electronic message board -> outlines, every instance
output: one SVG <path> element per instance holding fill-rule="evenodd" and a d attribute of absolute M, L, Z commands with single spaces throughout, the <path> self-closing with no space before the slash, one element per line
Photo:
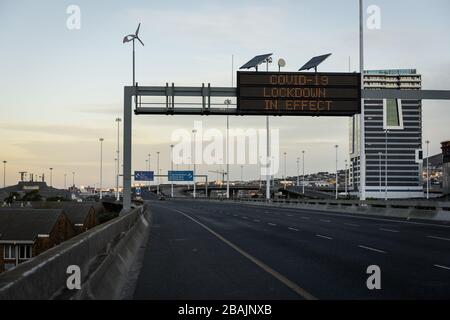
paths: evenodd
<path fill-rule="evenodd" d="M 359 73 L 312 73 L 290 72 L 237 72 L 237 112 L 241 115 L 256 115 L 305 116 L 351 116 L 361 112 L 361 82 Z"/>

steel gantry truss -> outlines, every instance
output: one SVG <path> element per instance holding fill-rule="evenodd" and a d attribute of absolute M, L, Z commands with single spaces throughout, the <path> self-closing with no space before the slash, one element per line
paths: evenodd
<path fill-rule="evenodd" d="M 134 102 L 134 113 L 137 115 L 199 115 L 203 116 L 214 115 L 228 115 L 241 116 L 246 114 L 240 113 L 235 104 L 231 104 L 229 108 L 222 103 L 213 103 L 210 98 L 233 98 L 237 97 L 237 88 L 233 87 L 211 87 L 210 84 L 197 87 L 177 87 L 173 84 L 164 86 L 124 86 L 124 99 L 123 144 L 124 146 L 123 157 L 124 168 L 123 177 L 124 192 L 123 197 L 123 208 L 128 211 L 131 207 L 131 195 L 132 175 L 131 170 L 133 97 L 135 97 Z M 415 100 L 450 100 L 450 90 L 401 90 L 387 89 L 377 90 L 363 89 L 360 96 L 364 99 L 392 99 Z M 200 102 L 177 102 L 175 97 L 197 97 L 201 98 Z M 166 101 L 160 102 L 142 102 L 142 97 L 164 97 Z M 265 111 L 260 114 L 251 113 L 252 116 L 268 116 Z M 277 113 L 272 115 L 281 116 Z"/>

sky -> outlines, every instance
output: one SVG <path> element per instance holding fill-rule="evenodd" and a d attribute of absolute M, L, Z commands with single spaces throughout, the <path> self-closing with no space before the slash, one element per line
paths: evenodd
<path fill-rule="evenodd" d="M 273 52 L 274 62 L 283 57 L 287 62 L 285 71 L 295 71 L 313 56 L 331 52 L 332 56 L 320 67 L 320 71 L 343 72 L 358 70 L 358 9 L 356 0 L 278 1 L 259 0 L 221 1 L 124 1 L 0 0 L 0 158 L 7 161 L 7 185 L 16 184 L 20 170 L 49 176 L 49 167 L 53 168 L 53 185 L 63 187 L 65 172 L 71 181 L 71 172 L 76 172 L 76 185 L 99 185 L 100 137 L 105 139 L 103 146 L 103 186 L 112 186 L 114 179 L 114 162 L 116 146 L 116 117 L 123 117 L 123 86 L 132 82 L 131 46 L 122 42 L 123 37 L 133 32 L 141 21 L 141 37 L 146 46 L 137 46 L 136 80 L 142 85 L 163 85 L 167 82 L 182 86 L 200 86 L 203 82 L 215 86 L 232 86 L 232 54 L 236 69 L 257 54 Z M 365 6 L 376 5 L 380 8 L 381 28 L 376 30 L 365 29 L 365 69 L 415 68 L 423 76 L 423 89 L 450 89 L 450 40 L 450 2 L 446 0 L 410 1 L 365 0 Z M 271 127 L 280 129 L 280 153 L 287 152 L 287 175 L 296 175 L 296 159 L 301 156 L 301 149 L 306 151 L 306 172 L 334 171 L 334 145 L 339 144 L 339 167 L 348 158 L 349 118 L 276 117 L 271 119 Z M 203 127 L 225 129 L 225 117 L 133 116 L 133 170 L 145 169 L 147 154 L 151 154 L 151 167 L 156 165 L 156 152 L 161 152 L 160 164 L 162 171 L 170 168 L 171 133 L 178 128 L 192 129 L 195 120 L 203 120 Z M 440 152 L 440 142 L 450 139 L 450 101 L 423 101 L 423 138 L 430 141 L 430 154 Z M 229 124 L 234 128 L 265 128 L 264 117 L 232 117 Z M 80 29 L 67 29 L 67 7 L 76 4 L 80 9 Z M 245 166 L 244 179 L 256 179 L 259 175 L 257 166 Z M 232 166 L 231 180 L 240 178 L 240 167 Z M 199 173 L 220 169 L 220 166 L 198 167 Z M 270 69 L 277 69 L 275 62 Z"/>

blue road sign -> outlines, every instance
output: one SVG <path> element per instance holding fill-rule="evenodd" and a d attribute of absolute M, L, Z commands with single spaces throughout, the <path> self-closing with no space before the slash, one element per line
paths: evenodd
<path fill-rule="evenodd" d="M 137 181 L 154 181 L 154 172 L 152 171 L 135 171 L 134 176 L 134 180 Z"/>
<path fill-rule="evenodd" d="M 140 187 L 136 187 L 135 190 L 136 195 L 139 196 L 141 195 L 141 188 Z"/>
<path fill-rule="evenodd" d="M 193 181 L 194 174 L 193 171 L 168 171 L 168 181 L 174 182 L 189 181 Z"/>

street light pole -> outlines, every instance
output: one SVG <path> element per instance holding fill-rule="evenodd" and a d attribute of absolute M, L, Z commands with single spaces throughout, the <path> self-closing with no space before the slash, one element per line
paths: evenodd
<path fill-rule="evenodd" d="M 64 189 L 67 189 L 67 175 L 65 172 L 64 177 Z"/>
<path fill-rule="evenodd" d="M 196 136 L 197 130 L 195 129 L 192 130 L 193 136 L 194 147 L 193 154 L 194 152 L 193 157 L 193 197 L 195 200 L 196 196 L 196 158 Z"/>
<path fill-rule="evenodd" d="M 99 139 L 100 143 L 100 194 L 99 198 L 102 199 L 102 170 L 103 172 L 102 163 L 102 147 L 104 139 L 105 138 L 101 138 Z"/>
<path fill-rule="evenodd" d="M 338 145 L 335 145 L 336 157 L 336 201 L 338 198 Z"/>
<path fill-rule="evenodd" d="M 297 187 L 301 186 L 300 185 L 299 180 L 300 179 L 299 166 L 300 158 L 297 158 L 297 163 L 296 161 L 297 165 Z"/>
<path fill-rule="evenodd" d="M 173 150 L 174 146 L 173 144 L 170 146 L 171 150 L 171 169 L 173 172 Z M 174 195 L 174 185 L 172 181 L 171 186 L 171 196 L 173 199 Z"/>
<path fill-rule="evenodd" d="M 343 162 L 345 162 L 345 173 L 344 171 L 345 175 L 345 195 L 347 198 L 348 194 L 348 185 L 347 172 L 348 170 L 347 159 Z"/>
<path fill-rule="evenodd" d="M 75 172 L 72 172 L 72 183 L 74 189 L 75 187 Z"/>
<path fill-rule="evenodd" d="M 226 187 L 226 196 L 228 200 L 230 198 L 230 194 L 229 173 L 229 125 L 229 117 L 227 114 L 226 121 L 226 172 L 227 176 Z M 224 102 L 226 106 L 227 110 L 228 109 L 230 104 L 231 104 L 231 100 L 230 99 L 226 99 Z M 232 81 L 232 87 L 233 85 L 233 79 Z"/>
<path fill-rule="evenodd" d="M 305 194 L 305 151 L 302 151 L 302 193 Z"/>
<path fill-rule="evenodd" d="M 385 201 L 389 200 L 388 199 L 388 131 L 386 128 L 385 133 Z"/>
<path fill-rule="evenodd" d="M 382 189 L 382 152 L 380 152 L 378 153 L 379 157 L 379 191 L 381 197 Z"/>
<path fill-rule="evenodd" d="M 5 159 L 3 162 L 3 186 L 5 189 L 6 185 L 6 165 L 7 161 Z"/>
<path fill-rule="evenodd" d="M 241 182 L 243 185 L 243 165 L 240 166 L 241 170 Z"/>
<path fill-rule="evenodd" d="M 160 192 L 160 188 L 159 184 L 160 182 L 159 171 L 159 157 L 160 153 L 158 150 L 157 155 L 157 194 L 158 196 Z"/>
<path fill-rule="evenodd" d="M 117 154 L 116 173 L 116 200 L 119 201 L 120 201 L 119 183 L 120 171 L 120 124 L 122 120 L 122 119 L 118 117 L 115 121 L 117 122 Z"/>
<path fill-rule="evenodd" d="M 427 179 L 426 184 L 426 196 L 428 200 L 429 198 L 430 180 L 429 171 L 429 145 L 430 141 L 428 139 L 426 142 L 427 158 L 426 169 L 427 173 L 426 175 Z"/>
<path fill-rule="evenodd" d="M 287 154 L 288 153 L 284 152 L 284 176 L 283 180 L 284 188 L 285 190 L 286 188 L 287 170 L 286 165 L 287 167 Z"/>
<path fill-rule="evenodd" d="M 360 129 L 360 179 L 360 200 L 365 202 L 366 198 L 366 166 L 365 143 L 365 112 L 364 99 L 361 99 Z M 363 0 L 359 0 L 359 44 L 360 50 L 359 54 L 360 62 L 361 88 L 361 90 L 364 89 L 364 5 Z"/>
<path fill-rule="evenodd" d="M 53 168 L 49 168 L 50 172 L 50 187 L 54 186 L 52 184 L 52 174 Z"/>

